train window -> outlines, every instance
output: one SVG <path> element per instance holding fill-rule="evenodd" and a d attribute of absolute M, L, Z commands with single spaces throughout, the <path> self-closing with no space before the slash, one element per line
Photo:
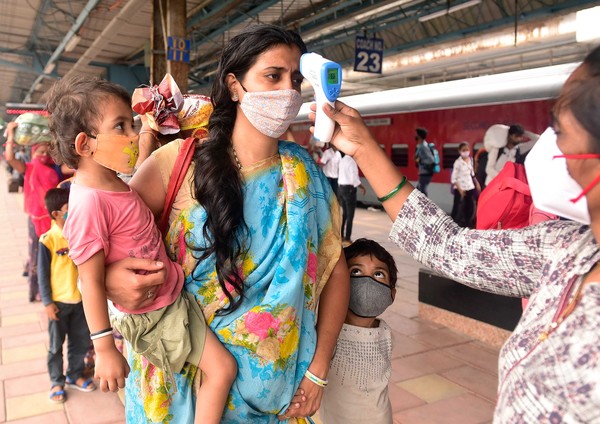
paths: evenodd
<path fill-rule="evenodd" d="M 391 156 L 392 162 L 399 167 L 408 167 L 408 144 L 392 144 Z"/>
<path fill-rule="evenodd" d="M 458 147 L 460 143 L 447 143 L 443 145 L 443 149 L 442 156 L 443 156 L 442 163 L 444 169 L 452 169 L 455 161 L 459 156 Z"/>

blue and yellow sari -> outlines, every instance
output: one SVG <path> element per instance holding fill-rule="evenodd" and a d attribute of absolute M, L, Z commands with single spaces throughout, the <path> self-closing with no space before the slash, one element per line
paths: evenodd
<path fill-rule="evenodd" d="M 176 213 L 167 236 L 167 247 L 173 259 L 182 265 L 186 278 L 184 289 L 195 295 L 212 330 L 237 361 L 238 375 L 232 386 L 222 423 L 278 423 L 276 415 L 284 411 L 298 387 L 314 355 L 316 343 L 315 311 L 320 293 L 341 253 L 339 208 L 327 179 L 302 147 L 290 142 L 279 142 L 279 154 L 243 170 L 244 184 L 244 217 L 251 234 L 247 242 L 248 253 L 238 264 L 244 279 L 245 293 L 240 307 L 228 315 L 216 315 L 229 302 L 218 284 L 213 257 L 198 263 L 188 245 L 203 246 L 202 228 L 206 218 L 205 210 L 194 201 Z M 130 352 L 129 357 L 131 372 L 126 385 L 126 414 L 128 423 L 193 423 L 197 367 L 188 363 L 182 372 L 175 375 L 176 391 L 163 373 L 140 356 Z"/>

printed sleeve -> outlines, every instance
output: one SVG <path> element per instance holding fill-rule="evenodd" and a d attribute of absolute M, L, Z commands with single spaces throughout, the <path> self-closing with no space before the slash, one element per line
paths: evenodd
<path fill-rule="evenodd" d="M 404 204 L 394 223 L 390 233 L 390 239 L 421 263 L 438 273 L 456 281 L 477 289 L 513 297 L 528 297 L 535 289 L 541 278 L 544 266 L 555 254 L 556 250 L 574 242 L 570 238 L 579 224 L 563 221 L 551 221 L 517 230 L 474 230 L 460 227 L 436 205 L 418 191 L 414 190 Z"/>
<path fill-rule="evenodd" d="M 51 253 L 48 247 L 40 240 L 37 261 L 38 265 L 38 282 L 41 299 L 44 306 L 46 306 L 52 303 L 52 295 L 50 277 Z"/>
<path fill-rule="evenodd" d="M 70 197 L 68 218 L 65 225 L 64 234 L 68 241 L 69 249 L 69 256 L 76 265 L 80 265 L 86 261 L 102 249 L 107 257 L 109 253 L 109 231 L 107 221 L 108 212 L 94 191 L 87 191 L 79 194 L 74 198 Z"/>

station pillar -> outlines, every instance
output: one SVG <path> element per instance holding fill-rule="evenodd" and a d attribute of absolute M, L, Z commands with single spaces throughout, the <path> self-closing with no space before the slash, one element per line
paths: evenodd
<path fill-rule="evenodd" d="M 168 47 L 167 42 L 168 37 L 173 37 L 186 38 L 186 0 L 153 0 L 153 15 L 150 46 L 151 53 L 150 60 L 150 80 L 152 84 L 158 84 L 167 72 L 171 74 L 179 87 L 182 93 L 186 93 L 188 89 L 188 83 L 189 63 L 181 61 L 167 60 L 167 51 Z"/>

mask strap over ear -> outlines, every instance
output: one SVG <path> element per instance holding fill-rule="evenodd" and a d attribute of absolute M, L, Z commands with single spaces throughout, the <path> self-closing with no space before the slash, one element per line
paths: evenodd
<path fill-rule="evenodd" d="M 584 188 L 580 195 L 570 200 L 573 203 L 575 203 L 588 193 L 594 187 L 600 182 L 600 175 L 598 175 L 591 183 Z"/>
<path fill-rule="evenodd" d="M 574 159 L 595 159 L 600 158 L 600 154 L 587 153 L 585 154 L 567 154 L 557 155 L 553 156 L 553 159 L 557 158 Z"/>
<path fill-rule="evenodd" d="M 553 156 L 553 159 L 557 158 L 574 159 L 596 159 L 600 158 L 600 154 L 586 153 L 588 154 L 569 154 L 557 155 Z M 600 175 L 598 175 L 590 184 L 586 186 L 580 194 L 576 197 L 569 200 L 573 203 L 576 203 L 578 201 L 588 193 L 594 187 L 600 182 Z"/>

